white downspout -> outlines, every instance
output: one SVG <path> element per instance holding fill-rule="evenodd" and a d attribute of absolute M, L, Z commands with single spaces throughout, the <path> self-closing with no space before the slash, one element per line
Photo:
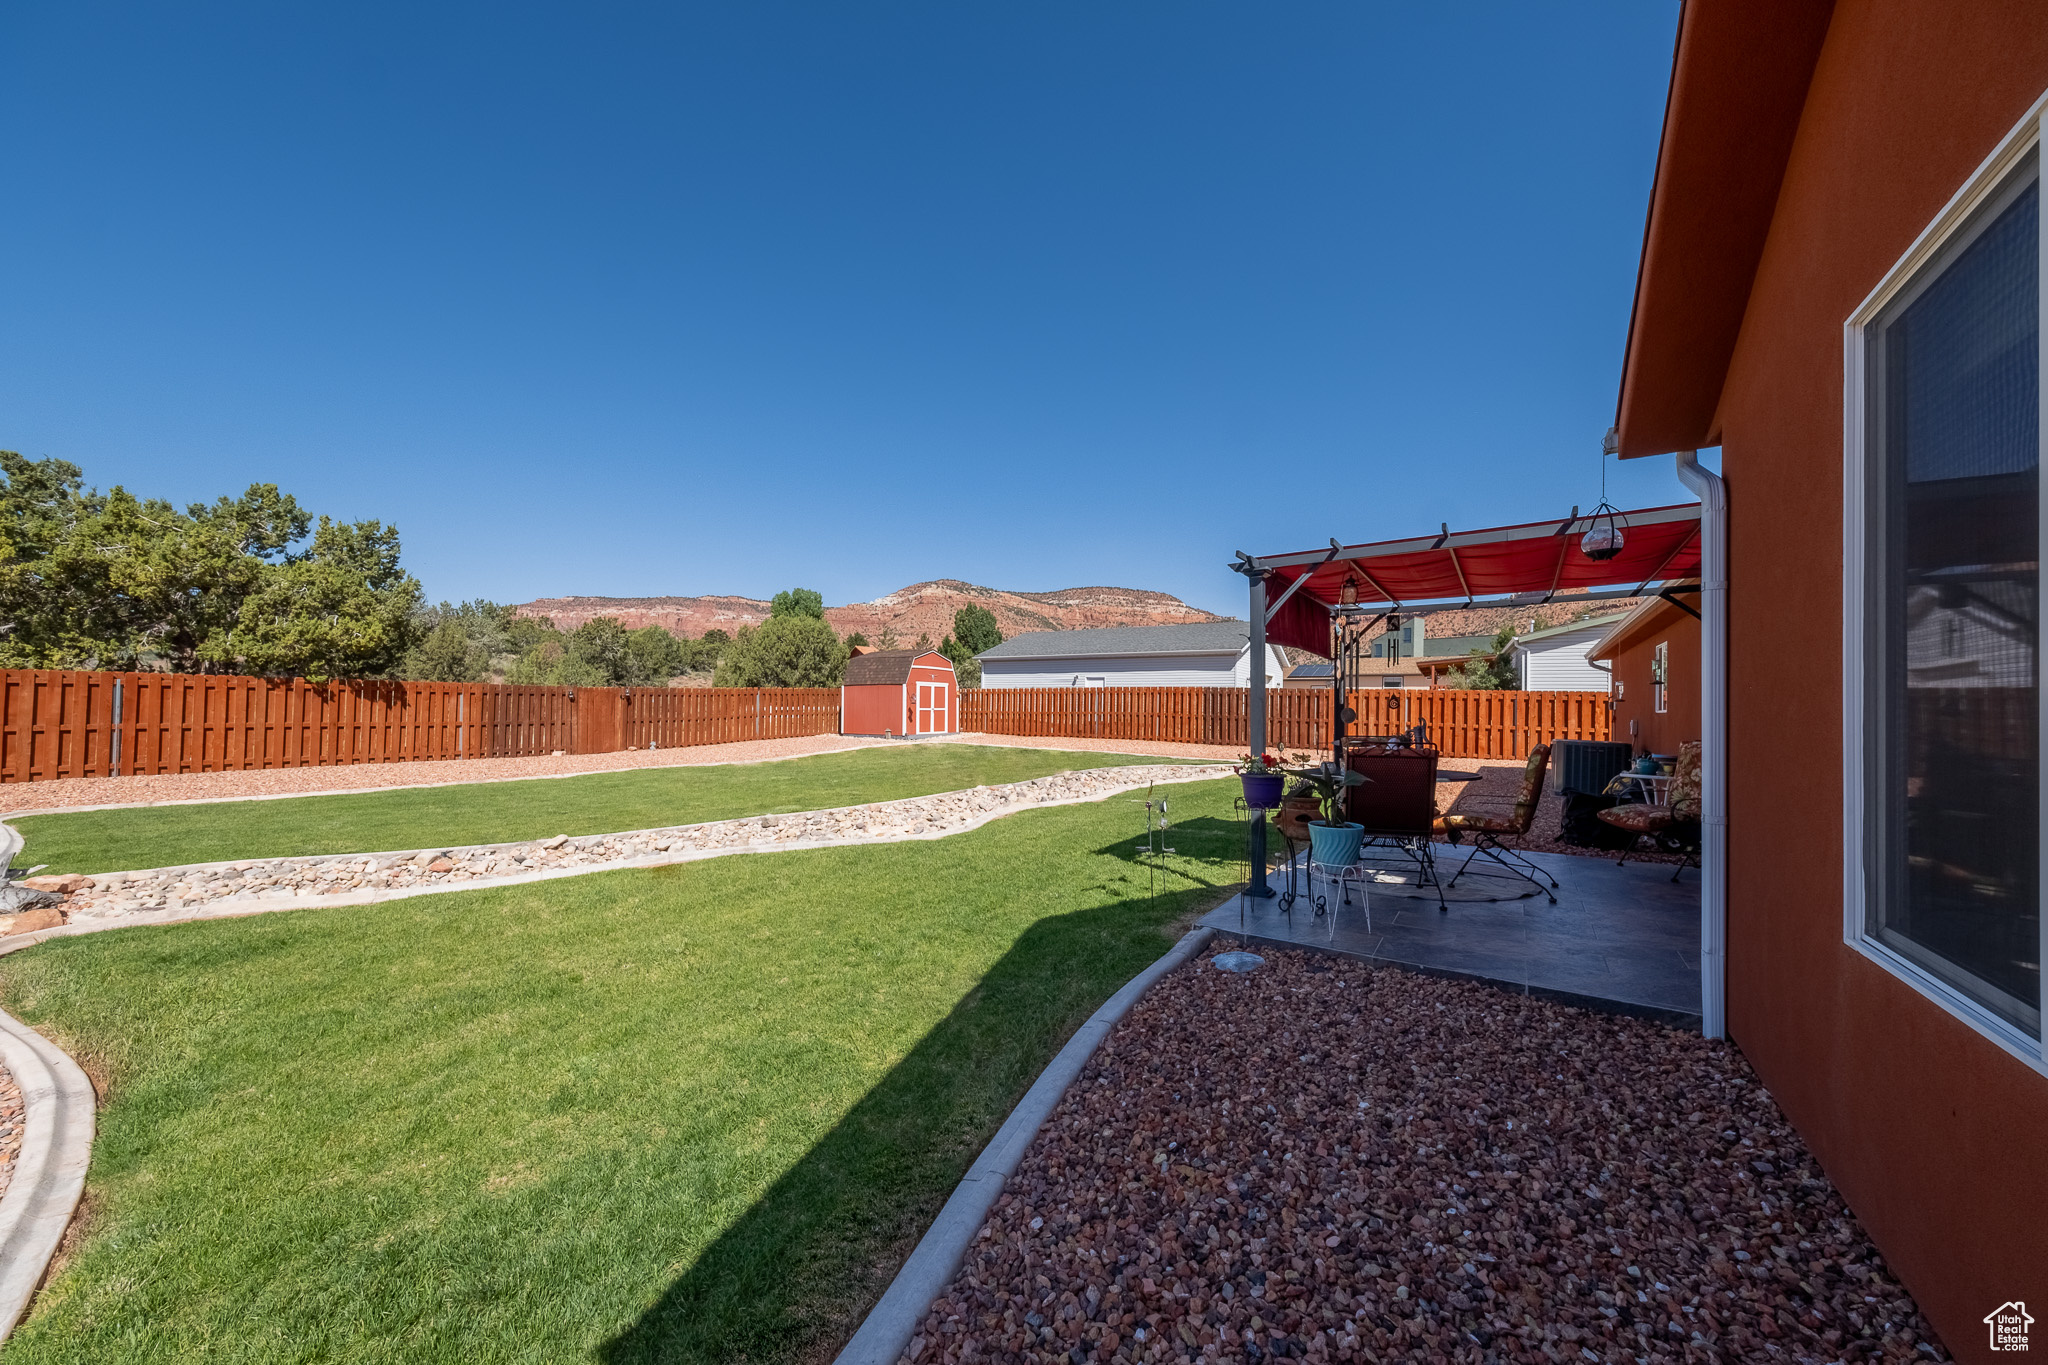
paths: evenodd
<path fill-rule="evenodd" d="M 1724 479 L 1698 464 L 1696 450 L 1677 453 L 1676 473 L 1700 501 L 1702 674 L 1701 685 L 1702 788 L 1701 905 L 1701 987 L 1703 1036 L 1725 1038 L 1726 934 L 1726 800 L 1727 758 L 1726 733 L 1727 651 L 1726 498 Z"/>

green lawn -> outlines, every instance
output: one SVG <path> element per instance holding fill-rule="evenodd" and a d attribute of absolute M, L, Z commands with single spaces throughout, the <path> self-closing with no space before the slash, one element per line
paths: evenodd
<path fill-rule="evenodd" d="M 1031 779 L 1063 771 L 1173 761 L 1131 756 L 950 744 L 871 748 L 768 763 L 664 768 L 559 779 L 514 781 L 344 795 L 26 816 L 11 821 L 27 841 L 22 865 L 47 864 L 50 871 L 90 873 L 247 858 L 385 851 L 624 831 L 747 816 L 840 807 Z"/>
<path fill-rule="evenodd" d="M 1135 852 L 1142 812 L 1127 798 L 1022 813 L 943 841 L 736 857 L 345 909 L 319 909 L 60 939 L 0 960 L 0 1002 L 79 1056 L 105 1087 L 83 1239 L 7 1347 L 9 1365 L 36 1362 L 819 1361 L 851 1330 L 1017 1097 L 1087 1013 L 1168 946 L 1173 927 L 1240 874 L 1232 783 L 1174 787 L 1177 855 L 1155 901 Z"/>

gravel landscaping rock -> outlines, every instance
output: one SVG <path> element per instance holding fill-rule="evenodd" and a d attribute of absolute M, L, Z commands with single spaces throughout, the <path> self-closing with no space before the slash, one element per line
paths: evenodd
<path fill-rule="evenodd" d="M 0 1068 L 0 1197 L 4 1195 L 10 1183 L 22 1147 L 25 1112 L 24 1099 L 12 1075 L 4 1068 Z"/>
<path fill-rule="evenodd" d="M 75 887 L 62 906 L 71 925 L 93 928 L 162 921 L 173 912 L 245 905 L 252 910 L 288 901 L 478 885 L 542 874 L 650 865 L 723 852 L 759 851 L 824 842 L 884 842 L 909 838 L 936 838 L 968 829 L 995 817 L 1038 806 L 1093 799 L 1152 782 L 1190 781 L 1226 773 L 1210 765 L 1158 765 L 1068 772 L 1022 782 L 840 809 L 771 815 L 606 835 L 552 838 L 497 845 L 268 859 L 105 873 L 68 879 Z M 25 933 L 23 917 L 10 931 Z"/>
<path fill-rule="evenodd" d="M 1839 1361 L 1949 1358 L 1736 1048 L 1637 1020 L 1594 1014 L 1489 988 L 1286 950 L 1265 950 L 1259 971 L 1234 975 L 1199 959 L 1161 981 L 1114 1030 L 1041 1130 L 954 1279 L 910 1342 L 905 1361 L 1253 1361 Z"/>
<path fill-rule="evenodd" d="M 652 768 L 765 762 L 869 747 L 904 747 L 905 743 L 833 734 L 600 754 L 567 754 L 504 758 L 444 760 L 237 771 L 48 780 L 10 785 L 0 807 L 8 815 L 115 805 L 221 801 L 583 775 Z M 1227 761 L 1242 752 L 1241 747 L 1154 742 L 964 734 L 920 739 L 919 744 L 945 743 Z"/>

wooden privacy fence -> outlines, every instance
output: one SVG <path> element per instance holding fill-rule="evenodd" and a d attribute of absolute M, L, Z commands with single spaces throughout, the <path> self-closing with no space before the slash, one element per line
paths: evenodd
<path fill-rule="evenodd" d="M 578 753 L 838 732 L 837 689 L 744 689 L 576 688 L 428 682 L 328 682 L 227 676 L 0 669 L 0 783 L 55 779 Z"/>
<path fill-rule="evenodd" d="M 965 689 L 960 694 L 962 732 L 1031 736 L 1179 742 L 1243 747 L 1247 743 L 1249 690 L 1241 688 L 1163 687 L 1093 688 Z M 1323 747 L 1331 741 L 1328 693 L 1274 690 L 1268 692 L 1268 747 Z"/>
<path fill-rule="evenodd" d="M 1359 716 L 1348 728 L 1352 734 L 1392 734 L 1426 723 L 1430 739 L 1445 757 L 1523 759 L 1538 745 L 1563 740 L 1608 740 L 1611 735 L 1612 707 L 1605 691 L 1513 691 L 1451 689 L 1388 689 L 1348 693 L 1348 700 Z"/>
<path fill-rule="evenodd" d="M 599 753 L 838 733 L 841 721 L 838 689 L 573 688 L 430 682 L 328 682 L 224 676 L 0 669 L 0 782 L 572 753 Z M 960 694 L 962 731 L 993 734 L 1208 744 L 1242 748 L 1247 742 L 1248 690 L 1219 688 L 968 689 Z M 1520 758 L 1537 744 L 1560 739 L 1607 739 L 1611 714 L 1606 693 L 1384 689 L 1353 692 L 1351 734 L 1395 733 L 1423 723 L 1446 757 Z M 1275 689 L 1268 692 L 1268 749 L 1327 748 L 1333 732 L 1328 691 Z"/>
<path fill-rule="evenodd" d="M 1199 743 L 1243 748 L 1247 744 L 1249 690 L 1220 688 L 1046 688 L 968 690 L 961 693 L 961 730 L 1005 735 Z M 1560 739 L 1607 740 L 1612 723 L 1608 694 L 1594 691 L 1554 692 L 1378 689 L 1352 692 L 1347 698 L 1358 717 L 1346 727 L 1349 734 L 1392 734 L 1424 723 L 1445 757 L 1522 759 L 1534 746 Z M 1319 689 L 1275 689 L 1268 692 L 1268 750 L 1327 748 L 1333 734 L 1330 693 Z"/>
<path fill-rule="evenodd" d="M 799 689 L 634 688 L 622 700 L 625 747 L 643 749 L 653 745 L 661 748 L 838 733 L 840 728 L 840 693 L 838 688 Z"/>

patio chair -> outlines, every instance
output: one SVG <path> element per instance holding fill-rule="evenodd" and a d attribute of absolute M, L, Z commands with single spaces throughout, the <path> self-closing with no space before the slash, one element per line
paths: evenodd
<path fill-rule="evenodd" d="M 1435 887 L 1441 910 L 1448 910 L 1435 864 L 1431 833 L 1435 812 L 1435 791 L 1438 754 L 1434 749 L 1409 747 L 1389 749 L 1362 749 L 1350 751 L 1345 759 L 1350 770 L 1363 774 L 1369 781 L 1348 790 L 1346 808 L 1350 819 L 1364 827 L 1365 846 L 1391 846 L 1416 864 L 1419 886 Z"/>
<path fill-rule="evenodd" d="M 1700 818 L 1701 808 L 1700 743 L 1692 742 L 1681 745 L 1668 800 L 1665 804 L 1629 803 L 1598 811 L 1599 820 L 1633 836 L 1649 836 L 1666 851 L 1683 855 L 1671 879 L 1677 881 L 1687 866 L 1697 867 L 1701 832 Z M 1622 852 L 1616 866 L 1625 864 L 1629 849 Z"/>
<path fill-rule="evenodd" d="M 1539 745 L 1531 751 L 1525 767 L 1521 789 L 1511 817 L 1451 814 L 1436 818 L 1432 832 L 1443 834 L 1454 845 L 1470 835 L 1475 847 L 1450 882 L 1453 887 L 1475 859 L 1482 855 L 1541 890 L 1553 905 L 1557 903 L 1555 879 L 1520 850 L 1501 841 L 1526 837 L 1539 809 L 1547 775 L 1550 745 Z"/>

